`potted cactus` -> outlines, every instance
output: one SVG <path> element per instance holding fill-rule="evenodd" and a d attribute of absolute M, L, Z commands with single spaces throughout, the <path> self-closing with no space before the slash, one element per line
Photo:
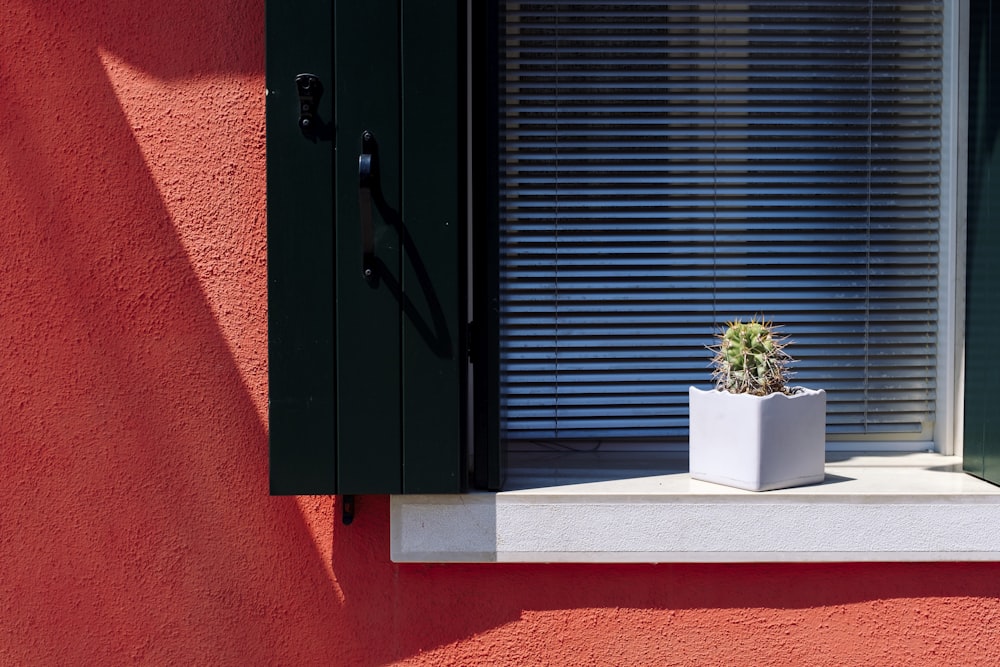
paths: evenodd
<path fill-rule="evenodd" d="M 728 323 L 727 328 L 716 336 L 718 342 L 711 346 L 713 374 L 716 384 L 715 390 L 689 389 L 690 425 L 690 470 L 692 478 L 755 491 L 771 490 L 820 482 L 824 479 L 825 447 L 825 391 L 788 386 L 792 359 L 786 350 L 789 341 L 776 331 L 777 327 L 764 319 L 752 318 L 746 322 L 738 320 Z"/>

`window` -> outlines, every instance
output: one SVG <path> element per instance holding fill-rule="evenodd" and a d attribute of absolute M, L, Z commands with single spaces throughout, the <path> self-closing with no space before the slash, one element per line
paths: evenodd
<path fill-rule="evenodd" d="M 797 63 L 775 66 L 787 79 L 751 67 L 721 74 L 715 54 L 676 74 L 618 73 L 608 61 L 633 58 L 658 37 L 634 40 L 652 30 L 647 22 L 623 19 L 620 5 L 600 7 L 596 31 L 574 24 L 588 7 L 573 6 L 564 36 L 554 27 L 557 8 L 518 3 L 499 39 L 509 48 L 498 75 L 505 104 L 500 107 L 501 344 L 505 435 L 568 450 L 589 449 L 608 438 L 683 437 L 683 401 L 669 397 L 704 375 L 703 362 L 684 359 L 706 329 L 762 300 L 806 330 L 800 381 L 809 377 L 843 392 L 831 411 L 830 440 L 849 450 L 881 439 L 884 448 L 949 447 L 952 433 L 936 416 L 950 412 L 949 347 L 954 335 L 956 203 L 954 58 L 945 48 L 948 8 L 940 4 L 877 9 L 862 2 L 858 30 L 843 30 L 847 10 L 831 21 L 840 37 L 883 33 L 865 48 L 829 51 L 829 43 L 809 44 L 847 71 L 824 72 L 843 87 L 807 86 Z M 590 452 L 598 466 L 622 466 L 617 475 L 589 470 L 578 454 L 527 456 L 511 491 L 490 496 L 393 498 L 394 560 L 636 561 L 827 560 L 994 560 L 1000 546 L 981 527 L 994 524 L 998 489 L 960 473 L 956 457 L 917 453 L 829 455 L 829 484 L 760 495 L 713 489 L 651 465 L 648 451 L 629 459 L 613 448 Z M 671 127 L 646 113 L 656 85 L 714 83 L 720 78 L 738 91 L 708 108 L 692 96 L 677 111 L 681 148 L 670 152 Z M 728 53 L 753 53 L 747 42 L 790 37 L 746 22 L 747 4 L 730 8 L 743 19 Z M 616 44 L 594 34 L 617 20 L 634 32 Z M 916 45 L 899 36 L 912 28 L 920 35 L 914 59 L 876 50 Z M 797 109 L 780 98 L 801 95 L 804 85 L 816 108 Z M 809 16 L 808 32 L 823 32 L 809 9 L 798 4 L 781 10 Z M 748 229 L 766 236 L 759 244 L 747 243 Z M 567 100 L 556 94 L 561 79 L 568 81 Z M 652 394 L 663 400 L 642 415 Z M 700 131 L 713 137 L 711 142 L 691 140 Z M 787 163 L 765 153 L 776 146 Z"/>
<path fill-rule="evenodd" d="M 468 16 L 440 3 L 333 3 L 313 1 L 289 11 L 269 4 L 268 120 L 272 490 L 277 493 L 392 493 L 394 558 L 687 560 L 864 558 L 995 558 L 997 488 L 963 474 L 955 456 L 912 452 L 915 446 L 948 451 L 956 417 L 953 348 L 961 348 L 960 169 L 960 0 L 834 6 L 785 3 L 683 6 L 665 2 L 505 4 L 507 24 L 483 20 L 491 3 L 468 3 Z M 544 440 L 570 450 L 612 440 L 658 447 L 684 441 L 683 409 L 675 394 L 705 370 L 679 350 L 698 350 L 714 325 L 747 310 L 768 314 L 795 328 L 802 384 L 817 382 L 842 394 L 831 419 L 831 439 L 899 442 L 908 452 L 871 458 L 831 453 L 831 484 L 757 496 L 705 488 L 632 457 L 622 476 L 555 488 L 460 494 L 470 468 L 481 487 L 499 487 L 507 452 L 500 440 Z M 301 97 L 295 75 L 312 70 L 327 85 L 323 99 Z M 768 49 L 788 38 L 802 49 L 792 64 L 768 58 Z M 298 121 L 306 102 L 325 131 L 304 132 Z M 487 71 L 463 67 L 463 38 Z M 474 191 L 470 231 L 461 223 L 468 190 Z M 822 85 L 799 67 L 804 61 L 823 72 Z M 557 7 L 570 26 L 562 33 L 550 19 Z M 466 381 L 465 355 L 474 357 L 475 382 Z M 623 451 L 595 451 L 600 466 Z M 630 59 L 630 67 L 602 69 L 612 59 Z M 609 25 L 626 26 L 628 37 L 609 35 Z M 808 39 L 791 39 L 795 26 L 806 27 Z M 623 13 L 637 6 L 654 21 Z M 461 275 L 475 275 L 467 294 Z"/>

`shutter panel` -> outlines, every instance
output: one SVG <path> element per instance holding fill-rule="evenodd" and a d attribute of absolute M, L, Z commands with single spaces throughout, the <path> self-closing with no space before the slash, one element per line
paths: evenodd
<path fill-rule="evenodd" d="M 326 84 L 318 115 L 328 123 L 333 117 L 331 10 L 329 3 L 312 0 L 298 3 L 267 2 L 266 114 L 267 118 L 269 406 L 270 492 L 274 494 L 327 494 L 336 492 L 334 395 L 333 244 L 333 142 L 309 140 L 304 137 L 298 126 L 299 104 L 295 81 L 297 74 L 314 73 Z"/>
<path fill-rule="evenodd" d="M 398 231 L 401 218 L 401 108 L 398 0 L 374 0 L 365 3 L 335 2 L 335 58 L 337 98 L 336 210 L 336 293 L 337 345 L 338 488 L 341 493 L 399 493 L 402 489 L 402 458 L 400 310 L 393 286 L 399 292 L 401 250 Z M 367 282 L 363 273 L 359 161 L 363 150 L 374 162 L 368 207 L 374 244 L 373 270 L 378 282 Z M 362 134 L 368 130 L 374 138 L 371 146 L 363 149 Z"/>
<path fill-rule="evenodd" d="M 462 440 L 464 320 L 464 223 L 459 184 L 464 167 L 459 148 L 465 136 L 460 111 L 464 41 L 460 53 L 458 8 L 428 1 L 373 0 L 365 3 L 337 2 L 324 13 L 299 6 L 286 12 L 269 2 L 269 63 L 289 61 L 287 66 L 273 69 L 274 87 L 304 71 L 318 72 L 334 105 L 330 120 L 330 141 L 309 141 L 297 128 L 298 101 L 277 106 L 269 118 L 269 227 L 272 340 L 270 353 L 272 481 L 281 472 L 281 493 L 444 493 L 461 491 L 465 481 Z M 275 410 L 279 389 L 291 394 L 311 411 Z M 325 163 L 279 159 L 286 151 L 297 156 L 306 151 L 323 152 Z M 289 58 L 312 38 L 326 49 L 306 49 L 310 57 Z M 363 178 L 361 164 L 374 165 Z M 274 335 L 293 331 L 295 339 Z M 288 453 L 304 450 L 309 456 Z"/>
<path fill-rule="evenodd" d="M 725 320 L 761 314 L 783 324 L 795 342 L 797 384 L 827 389 L 829 433 L 929 439 L 934 418 L 937 313 L 942 16 L 941 2 L 796 2 L 757 3 L 585 2 L 501 3 L 499 81 L 501 337 L 503 427 L 507 439 L 685 438 L 688 386 L 710 383 L 705 347 Z"/>
<path fill-rule="evenodd" d="M 467 174 L 465 154 L 466 139 L 465 36 L 464 2 L 432 0 L 402 2 L 402 150 L 404 223 L 402 268 L 403 420 L 403 488 L 406 493 L 458 492 L 465 484 L 464 452 L 464 403 L 467 354 L 466 333 L 466 204 L 463 196 Z"/>
<path fill-rule="evenodd" d="M 966 283 L 967 287 L 964 464 L 965 470 L 995 483 L 1000 483 L 1000 415 L 996 409 L 992 365 L 995 332 L 1000 324 L 997 308 L 997 295 L 1000 290 L 1000 268 L 996 260 L 1000 246 L 1000 186 L 995 175 L 1000 172 L 1000 154 L 996 139 L 1000 131 L 1000 89 L 995 78 L 1000 70 L 1000 50 L 992 48 L 994 35 L 1000 37 L 1000 17 L 994 13 L 988 0 L 971 0 L 969 73 L 970 81 L 969 113 Z"/>

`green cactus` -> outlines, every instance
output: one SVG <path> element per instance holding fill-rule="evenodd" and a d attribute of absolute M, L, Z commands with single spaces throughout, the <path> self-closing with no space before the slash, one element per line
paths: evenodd
<path fill-rule="evenodd" d="M 749 322 L 742 322 L 738 319 L 727 324 L 726 331 L 716 335 L 719 343 L 708 348 L 715 353 L 712 360 L 713 374 L 717 388 L 733 393 L 743 393 L 762 396 L 778 392 L 788 394 L 787 381 L 791 374 L 789 367 L 793 360 L 784 349 L 788 342 L 786 338 L 775 333 L 776 327 L 768 320 L 752 318 Z"/>

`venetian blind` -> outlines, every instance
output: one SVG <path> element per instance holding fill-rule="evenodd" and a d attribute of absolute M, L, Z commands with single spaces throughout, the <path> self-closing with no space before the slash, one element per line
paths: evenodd
<path fill-rule="evenodd" d="M 726 320 L 760 314 L 779 322 L 794 342 L 796 384 L 827 389 L 829 432 L 926 437 L 934 418 L 938 272 L 942 48 L 941 2 L 674 2 L 500 2 L 499 109 L 502 421 L 507 439 L 685 437 L 688 385 L 710 386 L 707 345 Z"/>

